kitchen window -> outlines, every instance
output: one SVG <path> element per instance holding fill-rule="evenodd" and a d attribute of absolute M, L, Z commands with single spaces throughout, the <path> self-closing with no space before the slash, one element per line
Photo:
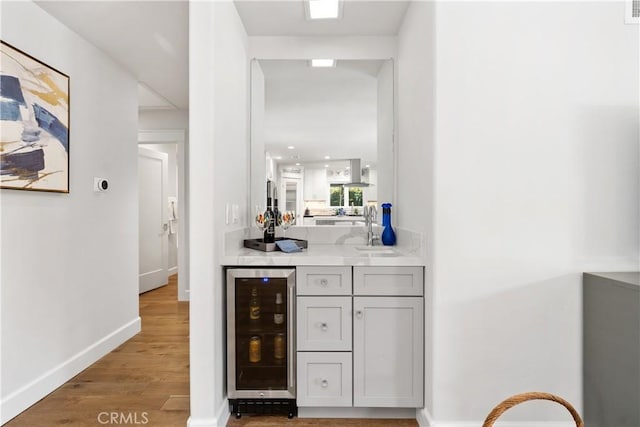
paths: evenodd
<path fill-rule="evenodd" d="M 330 184 L 330 207 L 363 207 L 363 193 L 362 188 L 356 187 L 348 187 L 341 184 Z"/>

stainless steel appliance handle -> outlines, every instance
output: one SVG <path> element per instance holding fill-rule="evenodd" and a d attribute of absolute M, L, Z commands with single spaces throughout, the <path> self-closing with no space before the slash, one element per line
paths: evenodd
<path fill-rule="evenodd" d="M 288 290 L 288 311 L 289 315 L 288 332 L 288 338 L 287 343 L 288 347 L 289 367 L 288 369 L 289 373 L 289 388 L 293 387 L 295 384 L 295 361 L 294 363 L 295 351 L 294 328 L 293 328 L 295 320 L 293 317 L 295 312 L 295 286 L 290 286 Z"/>

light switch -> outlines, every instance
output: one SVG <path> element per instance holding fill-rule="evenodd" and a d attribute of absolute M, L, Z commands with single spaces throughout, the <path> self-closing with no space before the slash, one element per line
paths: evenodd
<path fill-rule="evenodd" d="M 236 224 L 239 223 L 239 205 L 237 204 L 233 204 L 232 207 L 232 224 Z"/>

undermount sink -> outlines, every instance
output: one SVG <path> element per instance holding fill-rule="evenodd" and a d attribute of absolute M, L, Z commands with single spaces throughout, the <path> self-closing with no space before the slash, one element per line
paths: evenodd
<path fill-rule="evenodd" d="M 356 250 L 365 253 L 367 252 L 375 254 L 395 254 L 394 250 L 392 248 L 384 246 L 355 246 Z"/>

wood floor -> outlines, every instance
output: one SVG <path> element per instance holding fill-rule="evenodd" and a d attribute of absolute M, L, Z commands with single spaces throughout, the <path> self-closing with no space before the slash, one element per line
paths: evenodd
<path fill-rule="evenodd" d="M 62 425 L 76 427 L 111 425 L 144 425 L 152 427 L 185 427 L 189 414 L 189 308 L 187 302 L 177 302 L 177 276 L 173 275 L 166 286 L 140 295 L 140 314 L 142 318 L 142 331 L 5 425 L 5 427 L 45 427 Z M 244 416 L 240 419 L 230 418 L 227 427 L 276 427 L 280 426 L 301 427 L 416 427 L 416 420 L 328 419 L 289 419 L 285 416 Z"/>
<path fill-rule="evenodd" d="M 177 276 L 173 275 L 166 286 L 140 295 L 140 314 L 142 318 L 142 332 L 123 344 L 5 425 L 7 427 L 43 427 L 61 425 L 78 427 L 108 425 L 146 425 L 156 427 L 185 426 L 189 413 L 189 320 L 188 302 L 177 302 Z M 118 423 L 100 423 L 111 419 L 113 412 L 118 418 Z"/>

